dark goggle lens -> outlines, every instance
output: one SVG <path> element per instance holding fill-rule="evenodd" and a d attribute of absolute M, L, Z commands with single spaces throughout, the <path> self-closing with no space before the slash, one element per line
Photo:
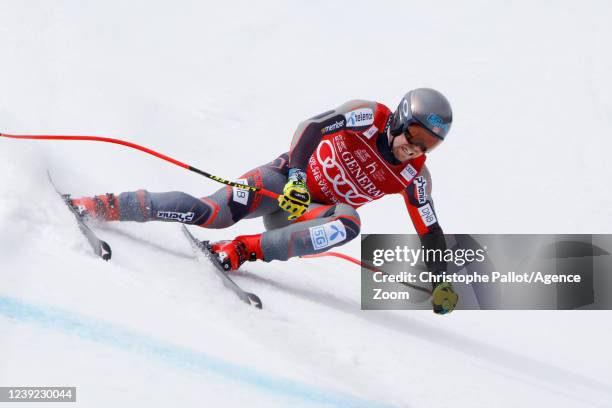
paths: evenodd
<path fill-rule="evenodd" d="M 431 133 L 431 131 L 415 121 L 412 123 L 418 124 L 418 128 L 411 128 L 407 126 L 404 133 L 409 143 L 419 147 L 425 152 L 430 151 L 439 145 L 441 141 L 438 137 Z"/>

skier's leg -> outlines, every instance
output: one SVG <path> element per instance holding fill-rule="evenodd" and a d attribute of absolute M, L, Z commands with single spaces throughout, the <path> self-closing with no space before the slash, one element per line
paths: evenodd
<path fill-rule="evenodd" d="M 276 211 L 278 206 L 275 200 L 261 194 L 224 186 L 209 197 L 197 198 L 182 192 L 174 192 L 154 193 L 143 190 L 122 193 L 118 195 L 111 194 L 73 199 L 72 204 L 81 214 L 107 221 L 134 221 L 138 222 L 157 221 L 170 221 L 196 225 L 208 228 L 226 228 L 245 218 L 252 218 Z M 287 155 L 283 154 L 273 161 L 250 171 L 239 179 L 242 183 L 258 187 L 262 187 L 272 191 L 280 192 L 286 182 L 287 168 Z"/>
<path fill-rule="evenodd" d="M 360 219 L 355 209 L 346 204 L 324 205 L 314 203 L 307 213 L 293 222 L 287 220 L 288 214 L 281 210 L 264 215 L 264 223 L 268 231 L 260 234 L 236 237 L 232 240 L 213 243 L 211 248 L 226 270 L 236 270 L 246 261 L 262 260 L 268 262 L 275 260 L 286 260 L 292 257 L 316 253 L 324 252 L 335 246 L 342 245 L 356 237 L 360 230 Z"/>
<path fill-rule="evenodd" d="M 264 216 L 264 223 L 268 230 L 261 235 L 261 244 L 263 255 L 263 259 L 267 262 L 274 260 L 286 260 L 292 257 L 323 252 L 333 247 L 342 245 L 357 237 L 360 231 L 360 219 L 356 209 L 346 204 L 327 205 L 313 204 L 308 212 L 294 222 L 287 225 L 286 219 L 287 215 L 283 210 Z"/>
<path fill-rule="evenodd" d="M 133 221 L 137 222 L 158 221 L 174 221 L 189 224 L 198 224 L 202 220 L 207 220 L 213 212 L 212 208 L 203 201 L 183 192 L 176 192 L 152 193 L 144 190 L 129 192 L 123 192 L 118 195 L 108 194 L 91 197 L 84 197 L 71 200 L 71 203 L 80 214 L 105 221 Z"/>
<path fill-rule="evenodd" d="M 279 209 L 277 200 L 259 193 L 250 192 L 242 189 L 232 188 L 228 186 L 220 189 L 210 196 L 200 199 L 212 209 L 209 217 L 203 222 L 197 225 L 208 228 L 226 228 L 243 219 L 257 218 L 274 212 Z M 273 161 L 250 171 L 241 176 L 237 181 L 247 185 L 265 189 L 280 194 L 286 182 L 288 170 L 287 166 L 288 156 L 286 152 Z"/>

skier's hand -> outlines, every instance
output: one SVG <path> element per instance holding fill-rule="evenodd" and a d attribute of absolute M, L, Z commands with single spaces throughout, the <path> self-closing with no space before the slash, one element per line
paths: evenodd
<path fill-rule="evenodd" d="M 432 304 L 434 313 L 439 314 L 446 314 L 452 312 L 455 308 L 457 304 L 458 300 L 458 295 L 454 291 L 450 283 L 444 282 L 436 285 L 432 293 Z"/>
<path fill-rule="evenodd" d="M 306 185 L 306 173 L 299 169 L 293 168 L 289 170 L 289 178 L 283 190 L 283 194 L 278 197 L 279 206 L 284 210 L 290 213 L 288 219 L 291 220 L 295 219 L 303 215 L 307 210 L 310 203 L 310 194 Z"/>

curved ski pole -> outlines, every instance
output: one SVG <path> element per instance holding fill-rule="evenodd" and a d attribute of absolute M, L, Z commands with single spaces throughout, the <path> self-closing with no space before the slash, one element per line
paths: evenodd
<path fill-rule="evenodd" d="M 94 136 L 68 135 L 17 135 L 0 133 L 0 137 L 25 140 L 60 140 L 83 141 L 95 141 L 116 144 L 136 149 L 191 171 L 222 184 L 254 192 L 259 192 L 264 195 L 274 199 L 278 199 L 278 194 L 268 190 L 230 181 L 216 176 L 163 154 L 143 146 L 130 142 L 124 140 L 105 137 Z"/>
<path fill-rule="evenodd" d="M 316 254 L 304 255 L 300 256 L 300 258 L 308 258 L 331 257 L 336 257 L 348 261 L 368 270 L 372 272 L 379 272 L 388 275 L 390 274 L 380 269 L 345 254 L 340 253 L 331 251 Z M 430 294 L 433 292 L 430 289 L 417 285 L 405 282 L 397 282 L 403 285 L 414 289 L 420 291 Z"/>

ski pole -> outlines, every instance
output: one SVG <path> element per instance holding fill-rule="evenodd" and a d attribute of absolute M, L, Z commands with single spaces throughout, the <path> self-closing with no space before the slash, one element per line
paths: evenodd
<path fill-rule="evenodd" d="M 331 251 L 316 254 L 304 255 L 300 256 L 300 258 L 308 258 L 331 257 L 336 257 L 350 262 L 360 266 L 361 267 L 369 270 L 372 272 L 379 272 L 388 275 L 390 274 L 380 269 L 345 254 L 340 253 Z M 405 282 L 397 282 L 403 285 L 414 289 L 420 291 L 430 294 L 432 293 L 430 289 L 417 285 Z"/>
<path fill-rule="evenodd" d="M 105 137 L 93 136 L 51 135 L 17 135 L 0 133 L 0 137 L 16 139 L 39 140 L 63 140 L 86 141 L 93 141 L 117 144 L 129 147 L 149 154 L 201 175 L 207 178 L 226 185 L 254 192 L 259 192 L 266 196 L 274 199 L 278 199 L 278 194 L 263 188 L 255 187 L 227 180 L 214 175 L 187 164 L 143 146 L 123 140 Z"/>

